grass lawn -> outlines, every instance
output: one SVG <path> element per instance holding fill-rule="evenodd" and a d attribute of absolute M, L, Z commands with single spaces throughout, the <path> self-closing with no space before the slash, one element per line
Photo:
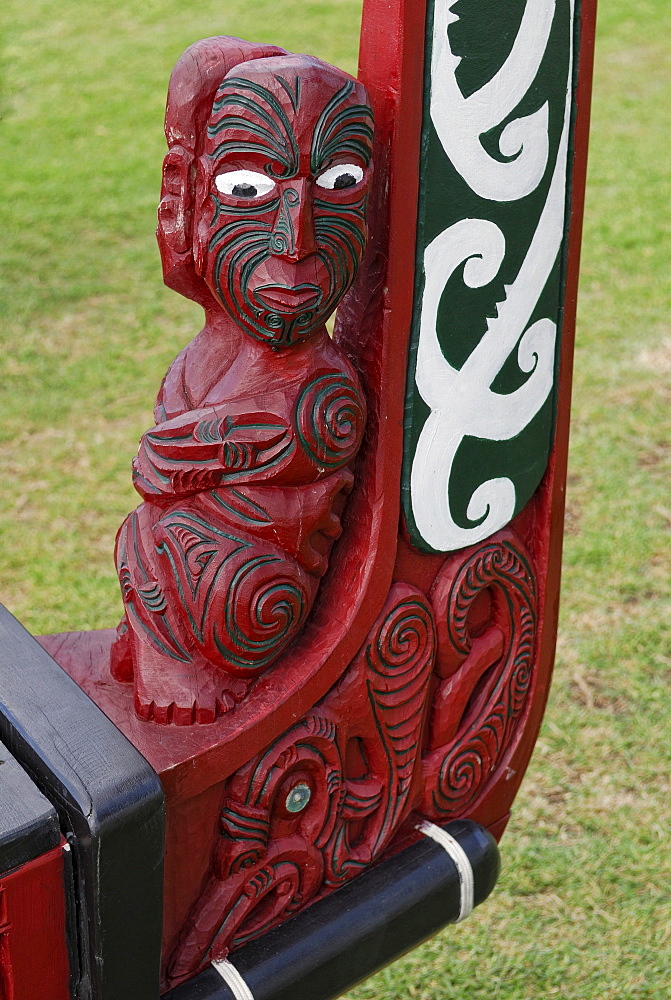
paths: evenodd
<path fill-rule="evenodd" d="M 503 874 L 495 896 L 465 924 L 449 930 L 352 993 L 351 1000 L 566 998 L 570 1000 L 639 1000 L 671 996 L 671 581 L 671 338 L 669 273 L 671 261 L 671 4 L 666 0 L 601 0 L 576 370 L 562 618 L 555 683 L 541 737 L 503 844 Z M 0 201 L 0 402 L 0 598 L 34 633 L 111 626 L 119 616 L 120 602 L 111 551 L 115 529 L 137 500 L 130 485 L 129 462 L 140 434 L 150 424 L 152 400 L 169 361 L 198 328 L 200 310 L 162 286 L 153 234 L 163 146 L 162 121 L 167 78 L 178 55 L 191 40 L 226 32 L 309 52 L 355 71 L 360 0 L 269 0 L 186 3 L 182 0 L 5 0 L 0 11 L 0 156 L 3 192 Z"/>

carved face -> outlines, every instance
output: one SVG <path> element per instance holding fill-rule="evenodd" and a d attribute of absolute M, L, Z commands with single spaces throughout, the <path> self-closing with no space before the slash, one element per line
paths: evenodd
<path fill-rule="evenodd" d="M 304 56 L 270 58 L 246 63 L 232 71 L 218 90 L 209 123 L 205 156 L 201 160 L 201 205 L 197 228 L 198 254 L 203 274 L 213 294 L 246 332 L 277 349 L 302 341 L 321 328 L 352 283 L 363 254 L 366 236 L 366 206 L 371 176 L 373 120 L 363 87 L 340 71 Z"/>

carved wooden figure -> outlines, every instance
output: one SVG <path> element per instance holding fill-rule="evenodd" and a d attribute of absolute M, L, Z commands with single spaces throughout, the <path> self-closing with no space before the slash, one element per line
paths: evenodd
<path fill-rule="evenodd" d="M 366 241 L 366 212 L 372 173 L 373 117 L 363 86 L 340 71 L 305 56 L 271 55 L 237 41 L 216 38 L 193 45 L 178 63 L 171 81 L 166 122 L 168 143 L 158 233 L 167 281 L 205 306 L 206 326 L 175 360 L 162 384 L 155 410 L 156 425 L 143 436 L 134 466 L 134 485 L 146 502 L 126 520 L 118 536 L 116 556 L 126 611 L 113 652 L 113 672 L 119 680 L 134 679 L 136 711 L 142 718 L 183 725 L 211 722 L 243 697 L 251 680 L 277 660 L 300 631 L 312 606 L 334 541 L 341 533 L 340 515 L 353 483 L 352 467 L 364 433 L 366 405 L 354 367 L 328 336 L 325 323 L 351 285 L 361 261 Z"/>
<path fill-rule="evenodd" d="M 550 682 L 557 621 L 573 334 L 585 168 L 594 14 L 593 0 L 527 0 L 518 4 L 365 0 L 359 81 L 317 59 L 226 37 L 207 38 L 186 49 L 170 79 L 158 238 L 166 284 L 203 306 L 206 325 L 175 359 L 160 387 L 153 426 L 142 437 L 132 474 L 143 503 L 123 521 L 115 549 L 125 612 L 118 629 L 42 637 L 42 644 L 140 752 L 160 778 L 167 804 L 160 988 L 179 1000 L 189 980 L 215 966 L 246 997 L 228 960 L 313 903 L 312 914 L 327 913 L 333 893 L 360 876 L 362 885 L 423 834 L 447 841 L 434 825 L 471 819 L 500 838 L 537 736 Z M 324 324 L 337 309 L 333 337 Z M 452 919 L 470 910 L 463 898 Z"/>

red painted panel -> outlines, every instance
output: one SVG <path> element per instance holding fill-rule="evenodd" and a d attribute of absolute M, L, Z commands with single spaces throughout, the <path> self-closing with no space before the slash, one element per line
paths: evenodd
<path fill-rule="evenodd" d="M 66 935 L 66 913 L 63 875 L 64 867 L 63 847 L 60 846 L 0 879 L 0 1000 L 69 1000 L 70 994 L 69 985 L 70 975 Z"/>

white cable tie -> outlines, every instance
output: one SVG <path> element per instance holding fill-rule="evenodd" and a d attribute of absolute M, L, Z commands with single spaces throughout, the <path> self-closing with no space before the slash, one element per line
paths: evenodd
<path fill-rule="evenodd" d="M 230 988 L 234 996 L 235 1000 L 255 1000 L 251 990 L 237 969 L 228 959 L 213 961 L 211 964 Z"/>
<path fill-rule="evenodd" d="M 460 843 L 445 830 L 429 821 L 425 820 L 417 827 L 419 831 L 442 847 L 453 861 L 457 870 L 460 886 L 460 911 L 456 923 L 460 922 L 470 915 L 474 907 L 474 878 L 473 869 L 468 856 Z"/>

